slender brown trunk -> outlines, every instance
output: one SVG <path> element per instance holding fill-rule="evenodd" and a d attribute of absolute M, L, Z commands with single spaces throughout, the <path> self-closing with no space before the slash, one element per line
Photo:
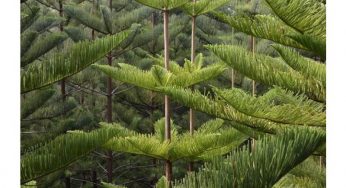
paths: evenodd
<path fill-rule="evenodd" d="M 98 187 L 97 174 L 97 173 L 94 169 L 92 172 L 92 176 L 93 188 L 97 188 Z"/>
<path fill-rule="evenodd" d="M 193 167 L 194 163 L 193 162 L 189 162 L 188 165 L 188 172 L 192 172 L 193 171 Z"/>
<path fill-rule="evenodd" d="M 169 32 L 168 28 L 169 22 L 169 12 L 168 10 L 164 10 L 163 12 L 164 22 L 164 59 L 165 67 L 168 71 L 169 69 Z M 165 139 L 169 141 L 171 140 L 171 133 L 170 114 L 170 100 L 168 96 L 166 94 L 164 98 L 165 108 Z M 172 165 L 171 161 L 167 160 L 165 164 L 165 172 L 168 183 L 168 187 L 171 187 L 172 175 Z"/>
<path fill-rule="evenodd" d="M 61 0 L 59 0 L 59 16 L 62 17 L 63 17 L 63 4 Z M 64 26 L 62 21 L 60 24 L 60 31 L 64 31 Z"/>
<path fill-rule="evenodd" d="M 83 105 L 84 103 L 84 94 L 85 93 L 81 92 L 80 99 L 80 104 Z"/>
<path fill-rule="evenodd" d="M 109 0 L 109 6 L 111 12 L 112 10 L 112 0 Z"/>
<path fill-rule="evenodd" d="M 172 186 L 171 182 L 173 177 L 172 176 L 172 162 L 170 160 L 166 160 L 165 165 L 165 171 L 168 187 L 171 188 Z"/>
<path fill-rule="evenodd" d="M 255 56 L 255 44 L 256 40 L 252 35 L 251 37 L 251 41 L 250 39 L 251 44 L 251 48 L 253 60 L 254 60 Z M 255 80 L 252 80 L 252 96 L 255 97 L 256 93 L 256 85 Z M 252 151 L 256 150 L 255 149 L 255 142 L 256 142 L 254 138 L 252 138 L 251 147 L 252 147 Z"/>
<path fill-rule="evenodd" d="M 65 177 L 65 186 L 66 188 L 70 188 L 71 186 L 70 181 L 70 177 Z"/>
<path fill-rule="evenodd" d="M 234 86 L 234 70 L 232 67 L 231 72 L 231 87 L 233 90 Z"/>
<path fill-rule="evenodd" d="M 112 78 L 110 77 L 108 77 L 107 84 L 107 105 L 106 118 L 108 123 L 111 123 L 112 121 Z M 110 183 L 112 182 L 113 172 L 113 154 L 111 150 L 109 150 L 107 156 L 108 154 L 107 165 L 107 174 L 108 182 Z M 110 66 L 112 65 L 112 56 L 111 52 L 110 52 L 107 57 L 109 67 Z"/>
<path fill-rule="evenodd" d="M 65 79 L 62 79 L 61 82 L 61 90 L 62 100 L 65 101 L 66 99 L 66 93 L 65 86 L 66 88 L 65 83 Z M 62 17 L 63 17 L 63 4 L 61 0 L 59 0 L 59 16 Z M 62 21 L 59 26 L 60 31 L 63 32 L 64 30 L 64 24 Z"/>
<path fill-rule="evenodd" d="M 192 16 L 191 37 L 191 62 L 194 63 L 195 61 L 195 50 L 196 46 L 195 41 L 195 33 L 196 21 L 196 17 L 194 16 Z M 192 108 L 190 108 L 189 113 L 189 125 L 190 133 L 192 136 L 194 132 L 195 120 L 195 116 L 194 112 Z M 189 172 L 193 171 L 193 162 L 190 162 L 188 165 L 188 170 Z M 192 89 L 194 88 L 192 85 Z M 195 2 L 195 1 L 196 0 L 192 1 Z"/>
<path fill-rule="evenodd" d="M 233 68 L 231 68 L 231 87 L 233 90 L 234 86 L 234 77 L 235 73 Z M 231 44 L 234 45 L 233 39 L 234 37 L 234 28 L 232 28 L 232 33 Z"/>
<path fill-rule="evenodd" d="M 152 26 L 152 40 L 153 38 L 151 48 L 151 53 L 154 54 L 155 52 L 155 38 L 156 40 L 155 36 L 154 29 L 156 25 L 156 12 L 152 12 L 151 18 Z"/>
<path fill-rule="evenodd" d="M 252 56 L 254 59 L 255 53 L 255 43 L 256 41 L 254 37 L 252 36 L 251 35 L 251 40 L 250 40 L 251 42 L 251 46 Z M 256 84 L 254 80 L 252 80 L 252 96 L 255 96 L 256 94 Z"/>
<path fill-rule="evenodd" d="M 324 158 L 325 160 L 324 156 L 320 156 L 319 158 L 320 166 L 320 170 L 322 171 L 324 166 L 325 166 Z"/>
<path fill-rule="evenodd" d="M 113 91 L 112 84 L 112 79 L 109 75 L 107 83 L 107 122 L 110 123 L 112 122 L 112 89 Z M 111 183 L 113 178 L 113 153 L 110 149 L 108 152 L 107 169 L 107 174 L 108 182 Z M 109 52 L 107 59 L 108 61 L 108 65 L 111 66 L 112 64 L 112 52 Z M 112 11 L 112 0 L 109 0 L 109 6 L 111 13 Z"/>
<path fill-rule="evenodd" d="M 95 0 L 92 0 L 92 4 L 93 6 L 91 10 L 91 12 L 93 15 L 96 8 L 95 4 Z M 92 28 L 91 33 L 92 40 L 95 40 L 95 30 L 93 29 Z"/>
<path fill-rule="evenodd" d="M 111 183 L 113 178 L 113 153 L 110 149 L 108 152 L 107 168 L 107 177 L 108 183 Z"/>
<path fill-rule="evenodd" d="M 107 107 L 106 118 L 108 123 L 111 123 L 112 121 L 112 88 L 113 90 L 112 85 L 112 78 L 109 76 L 108 75 L 107 82 Z M 112 65 L 112 56 L 110 52 L 107 57 L 109 67 L 110 66 Z"/>
<path fill-rule="evenodd" d="M 194 63 L 195 59 L 195 25 L 196 17 L 193 16 L 192 19 L 192 23 L 191 40 L 191 62 Z M 190 108 L 189 118 L 190 130 L 190 134 L 193 135 L 194 129 L 194 123 L 195 125 L 194 117 L 194 113 L 193 109 Z"/>

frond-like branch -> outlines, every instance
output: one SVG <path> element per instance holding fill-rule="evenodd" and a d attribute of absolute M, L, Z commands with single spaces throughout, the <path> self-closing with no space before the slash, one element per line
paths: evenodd
<path fill-rule="evenodd" d="M 270 40 L 284 45 L 302 49 L 307 49 L 300 44 L 289 37 L 289 35 L 300 35 L 300 33 L 286 25 L 280 20 L 275 17 L 268 15 L 256 15 L 252 17 L 248 15 L 240 15 L 230 16 L 220 12 L 212 12 L 212 16 L 216 18 L 216 19 L 229 25 L 237 30 L 256 37 Z"/>
<path fill-rule="evenodd" d="M 236 147 L 247 139 L 247 137 L 232 128 L 225 128 L 225 126 L 213 132 L 208 132 L 212 129 L 202 131 L 198 131 L 193 135 L 186 133 L 179 135 L 174 129 L 172 138 L 170 142 L 163 139 L 164 127 L 164 122 L 163 119 L 155 123 L 155 135 L 145 134 L 137 134 L 122 138 L 115 138 L 109 141 L 104 147 L 111 150 L 143 155 L 160 159 L 175 161 L 180 159 L 191 160 L 189 161 L 204 159 L 209 159 L 216 155 L 222 155 L 227 153 Z M 213 122 L 209 122 L 210 125 Z M 218 124 L 220 120 L 216 123 Z"/>
<path fill-rule="evenodd" d="M 64 30 L 67 34 L 74 42 L 78 42 L 88 39 L 90 39 L 90 37 L 86 35 L 86 34 L 80 27 L 68 26 L 69 27 L 65 27 Z"/>
<path fill-rule="evenodd" d="M 311 99 L 323 102 L 325 101 L 325 96 L 326 90 L 322 83 L 314 79 L 308 79 L 299 73 L 300 72 L 295 71 L 277 59 L 265 55 L 259 54 L 253 54 L 245 49 L 240 47 L 228 45 L 210 45 L 206 47 L 210 50 L 230 66 L 239 72 L 243 74 L 252 79 L 271 86 L 279 86 L 298 93 L 303 93 L 307 95 Z"/>
<path fill-rule="evenodd" d="M 38 37 L 38 33 L 34 31 L 27 31 L 22 34 L 21 35 L 21 58 L 27 51 L 28 50 L 29 50 L 34 40 Z"/>
<path fill-rule="evenodd" d="M 319 81 L 322 83 L 325 88 L 326 86 L 326 65 L 312 60 L 307 58 L 305 58 L 295 51 L 286 47 L 281 46 L 277 45 L 274 45 L 274 47 L 279 54 L 286 63 L 295 70 L 299 72 L 304 76 L 309 79 L 314 79 Z"/>
<path fill-rule="evenodd" d="M 306 0 L 302 1 L 298 0 L 292 0 L 288 1 L 284 0 L 266 0 L 267 3 L 276 15 L 288 25 L 295 29 L 303 34 L 305 34 L 317 37 L 326 38 L 326 5 L 316 0 Z"/>
<path fill-rule="evenodd" d="M 33 113 L 43 105 L 52 97 L 55 92 L 54 90 L 50 89 L 46 90 L 43 90 L 37 91 L 37 93 L 31 97 L 30 96 L 30 100 L 24 100 L 21 105 L 21 119 L 23 119 L 29 116 L 29 115 Z"/>
<path fill-rule="evenodd" d="M 178 65 L 171 65 L 175 74 L 164 69 L 163 67 L 156 65 L 153 66 L 150 71 L 144 71 L 134 66 L 126 64 L 119 63 L 120 68 L 113 67 L 106 65 L 91 65 L 96 69 L 100 70 L 109 76 L 116 80 L 131 84 L 147 89 L 151 90 L 158 91 L 158 87 L 167 86 L 174 86 L 187 87 L 198 83 L 215 77 L 220 74 L 225 70 L 225 66 L 222 64 L 215 64 L 202 68 L 193 70 L 189 70 L 186 68 L 178 68 Z M 183 70 L 179 72 L 175 70 Z"/>
<path fill-rule="evenodd" d="M 169 10 L 174 9 L 180 7 L 185 4 L 189 2 L 191 0 L 136 0 L 137 2 L 155 9 L 164 10 Z"/>
<path fill-rule="evenodd" d="M 110 51 L 117 47 L 128 35 L 129 31 L 125 31 L 118 34 L 109 36 L 93 41 L 86 41 L 78 43 L 74 45 L 64 53 L 53 54 L 53 57 L 46 61 L 42 62 L 36 62 L 29 65 L 26 70 L 24 70 L 21 76 L 21 92 L 24 93 L 53 83 L 77 73 L 106 55 Z"/>
<path fill-rule="evenodd" d="M 186 3 L 186 4 L 182 6 L 182 8 L 185 12 L 191 16 L 196 16 L 204 14 L 216 9 L 226 4 L 230 0 L 212 0 L 214 1 L 206 0 L 201 0 L 193 2 Z"/>
<path fill-rule="evenodd" d="M 87 133 L 80 132 L 78 133 L 69 133 L 58 137 L 49 143 L 38 149 L 26 154 L 21 157 L 21 182 L 25 183 L 37 178 L 48 174 L 65 167 L 91 152 L 92 151 L 104 145 L 107 141 L 113 137 L 118 136 L 123 136 L 129 134 L 120 126 L 115 124 L 110 127 L 106 127 Z"/>
<path fill-rule="evenodd" d="M 319 146 L 325 142 L 325 133 L 309 129 L 310 128 L 298 128 L 300 129 L 287 130 L 276 136 L 268 136 L 257 142 L 254 150 L 250 153 L 246 147 L 239 151 L 233 152 L 225 159 L 217 158 L 211 162 L 205 164 L 203 169 L 196 173 L 189 173 L 183 180 L 176 182 L 174 187 L 257 187 L 262 188 L 271 187 L 292 169 L 311 155 L 317 148 Z"/>
<path fill-rule="evenodd" d="M 66 5 L 64 8 L 64 12 L 69 16 L 86 26 L 93 29 L 98 32 L 105 34 L 108 34 L 107 29 L 102 19 L 96 16 L 91 14 L 84 9 L 75 5 Z"/>
<path fill-rule="evenodd" d="M 31 8 L 31 9 L 30 13 L 23 17 L 21 17 L 21 22 L 20 27 L 21 25 L 21 33 L 22 33 L 27 29 L 37 20 L 39 16 L 39 12 L 40 8 L 36 7 L 35 7 Z"/>
<path fill-rule="evenodd" d="M 203 112 L 216 117 L 236 122 L 238 125 L 250 127 L 258 131 L 268 133 L 275 133 L 280 130 L 286 125 L 277 123 L 267 120 L 257 118 L 246 115 L 238 111 L 226 103 L 222 100 L 218 98 L 213 99 L 201 94 L 197 91 L 192 92 L 191 90 L 174 87 L 167 87 L 165 88 L 160 88 L 163 93 L 170 96 L 174 100 L 178 101 L 178 102 L 195 110 Z"/>
<path fill-rule="evenodd" d="M 30 28 L 30 30 L 32 30 L 40 33 L 48 30 L 53 27 L 57 26 L 64 21 L 64 18 L 60 17 L 44 16 L 40 16 L 42 17 L 38 18 Z"/>
<path fill-rule="evenodd" d="M 67 37 L 66 33 L 56 32 L 55 33 L 51 33 L 46 35 L 46 36 L 39 37 L 23 55 L 21 58 L 21 67 L 23 67 L 31 63 L 35 60 L 51 50 L 52 49 L 63 42 Z"/>
<path fill-rule="evenodd" d="M 304 125 L 313 126 L 325 126 L 326 122 L 326 116 L 322 109 L 317 109 L 311 106 L 311 102 L 307 99 L 300 102 L 303 102 L 299 105 L 287 103 L 282 104 L 275 104 L 276 100 L 268 101 L 266 96 L 262 97 L 253 97 L 242 90 L 238 89 L 225 90 L 215 89 L 216 93 L 226 101 L 230 105 L 239 111 L 245 114 L 259 118 L 266 119 L 276 122 L 280 123 L 289 124 Z"/>

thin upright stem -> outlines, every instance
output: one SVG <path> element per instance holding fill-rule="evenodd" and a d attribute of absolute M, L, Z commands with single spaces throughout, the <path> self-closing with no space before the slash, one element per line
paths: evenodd
<path fill-rule="evenodd" d="M 255 52 L 255 43 L 256 41 L 254 37 L 252 35 L 251 38 L 251 46 L 252 56 L 254 60 Z M 256 94 L 256 85 L 255 80 L 252 80 L 252 96 L 255 96 Z"/>
<path fill-rule="evenodd" d="M 112 93 L 113 89 L 112 82 L 112 78 L 109 76 L 108 75 L 107 82 L 107 107 L 106 118 L 108 123 L 111 123 L 112 121 Z M 111 183 L 113 179 L 113 153 L 110 149 L 107 153 L 108 157 L 107 162 L 107 179 L 109 183 Z M 111 66 L 112 66 L 112 52 L 109 52 L 108 56 L 107 57 L 108 65 Z M 111 12 L 112 10 L 112 0 L 109 0 L 109 6 Z"/>
<path fill-rule="evenodd" d="M 191 63 L 195 63 L 195 47 L 196 49 L 195 37 L 196 19 L 196 17 L 194 16 L 192 16 L 191 37 Z M 195 121 L 195 117 L 194 110 L 191 108 L 190 107 L 189 114 L 189 126 L 190 134 L 193 135 L 194 131 Z M 188 171 L 193 171 L 193 162 L 190 162 L 188 166 Z M 195 1 L 196 0 L 192 1 L 195 2 Z M 192 88 L 193 90 L 193 85 Z"/>
<path fill-rule="evenodd" d="M 65 79 L 62 79 L 61 82 L 60 86 L 61 88 L 61 92 L 63 103 L 66 99 L 66 88 Z M 59 16 L 62 17 L 63 17 L 63 5 L 62 0 L 59 0 Z M 64 30 L 64 26 L 63 24 L 65 23 L 61 22 L 59 26 L 60 32 L 63 32 Z"/>
<path fill-rule="evenodd" d="M 164 62 L 166 70 L 169 70 L 169 27 L 168 29 L 169 21 L 169 13 L 168 9 L 163 11 L 164 23 Z M 169 96 L 165 95 L 164 99 L 165 107 L 165 140 L 169 141 L 170 143 L 171 137 L 171 133 L 170 114 L 170 101 Z M 165 164 L 165 172 L 168 183 L 168 186 L 171 187 L 172 175 L 172 165 L 171 161 L 167 160 Z"/>

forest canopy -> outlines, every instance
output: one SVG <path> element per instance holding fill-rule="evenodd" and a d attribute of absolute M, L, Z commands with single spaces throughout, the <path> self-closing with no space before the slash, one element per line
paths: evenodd
<path fill-rule="evenodd" d="M 186 188 L 253 187 L 325 187 L 326 135 L 326 1 L 317 0 L 101 0 L 21 0 L 20 26 L 21 40 L 20 60 L 21 98 L 21 140 L 20 181 L 22 187 L 155 187 L 159 188 L 182 187 Z"/>

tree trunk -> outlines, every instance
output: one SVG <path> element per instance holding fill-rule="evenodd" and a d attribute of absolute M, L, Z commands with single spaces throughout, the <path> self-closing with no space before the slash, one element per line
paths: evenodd
<path fill-rule="evenodd" d="M 97 173 L 94 169 L 92 172 L 92 176 L 93 188 L 97 188 L 98 187 L 97 174 Z"/>
<path fill-rule="evenodd" d="M 255 43 L 256 41 L 254 37 L 252 35 L 251 37 L 251 41 L 250 39 L 251 43 L 251 48 L 253 59 L 255 55 Z M 252 96 L 255 96 L 256 92 L 256 84 L 254 80 L 252 80 Z"/>
<path fill-rule="evenodd" d="M 169 69 L 169 32 L 168 28 L 169 22 L 169 12 L 168 10 L 164 10 L 163 12 L 164 22 L 164 61 L 165 67 L 168 71 Z M 171 133 L 170 114 L 170 100 L 168 96 L 166 94 L 164 98 L 165 108 L 165 139 L 169 141 L 171 140 Z M 165 164 L 165 172 L 168 183 L 168 187 L 171 187 L 172 175 L 172 165 L 171 161 L 167 160 Z"/>
<path fill-rule="evenodd" d="M 194 63 L 195 61 L 195 50 L 196 46 L 195 41 L 195 32 L 196 22 L 196 18 L 194 15 L 192 18 L 191 36 L 191 63 Z M 195 120 L 194 113 L 193 109 L 191 108 L 190 107 L 189 114 L 189 124 L 190 134 L 193 135 L 194 131 Z M 188 166 L 188 171 L 193 171 L 193 162 L 190 162 Z M 192 89 L 194 88 L 192 85 Z M 196 0 L 192 1 L 195 2 L 195 1 Z"/>
<path fill-rule="evenodd" d="M 251 41 L 250 39 L 251 45 L 250 43 L 251 47 L 252 55 L 254 61 L 255 53 L 255 44 L 256 40 L 252 35 L 251 37 Z M 255 97 L 256 93 L 256 85 L 255 80 L 252 80 L 252 96 Z M 252 138 L 251 144 L 252 150 L 253 152 L 255 149 L 255 139 Z"/>
<path fill-rule="evenodd" d="M 231 87 L 233 90 L 234 86 L 234 69 L 231 69 Z"/>
<path fill-rule="evenodd" d="M 106 118 L 108 123 L 111 123 L 112 121 L 112 83 L 112 78 L 110 77 L 108 77 L 107 84 L 107 103 Z M 112 182 L 113 172 L 113 154 L 111 150 L 109 150 L 107 156 L 108 154 L 107 165 L 107 174 L 108 182 L 110 183 Z M 109 67 L 110 66 L 112 65 L 112 56 L 111 52 L 110 52 L 107 57 Z"/>
<path fill-rule="evenodd" d="M 192 19 L 192 24 L 191 41 L 191 62 L 194 63 L 195 59 L 195 29 L 196 23 L 195 25 L 196 17 L 193 16 Z M 194 118 L 194 114 L 193 109 L 190 108 L 189 118 L 190 130 L 190 134 L 193 135 L 194 129 L 194 125 L 195 123 Z"/>
<path fill-rule="evenodd" d="M 112 89 L 113 91 L 112 84 L 112 79 L 109 75 L 107 83 L 107 118 L 107 122 L 110 123 L 112 122 Z M 109 183 L 113 182 L 112 181 L 113 175 L 113 153 L 110 149 L 108 152 L 107 167 L 107 178 Z M 112 52 L 109 52 L 107 59 L 108 61 L 108 65 L 111 66 L 112 66 Z M 112 0 L 109 0 L 109 6 L 111 13 L 112 11 Z"/>
<path fill-rule="evenodd" d="M 70 177 L 65 177 L 65 186 L 66 188 L 70 188 L 71 186 L 70 181 Z"/>
<path fill-rule="evenodd" d="M 65 83 L 65 79 L 62 79 L 61 82 L 61 90 L 62 100 L 65 101 L 66 99 L 66 93 L 65 86 L 66 88 Z M 59 16 L 62 17 L 63 17 L 63 5 L 62 0 L 59 0 Z M 61 22 L 59 28 L 62 33 L 64 30 L 64 26 L 63 24 L 65 23 Z"/>

